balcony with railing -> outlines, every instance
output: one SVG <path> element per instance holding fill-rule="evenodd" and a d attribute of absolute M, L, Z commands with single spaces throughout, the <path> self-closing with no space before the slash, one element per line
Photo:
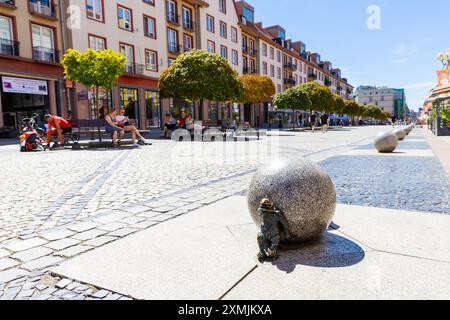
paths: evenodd
<path fill-rule="evenodd" d="M 181 52 L 181 47 L 178 43 L 174 43 L 170 42 L 168 44 L 168 52 L 172 54 L 180 54 Z"/>
<path fill-rule="evenodd" d="M 0 54 L 2 55 L 15 56 L 19 56 L 19 42 L 4 39 L 0 39 Z"/>
<path fill-rule="evenodd" d="M 284 68 L 287 69 L 291 70 L 295 70 L 294 67 L 294 65 L 290 62 L 285 62 L 284 64 Z"/>
<path fill-rule="evenodd" d="M 296 85 L 296 80 L 293 78 L 284 78 L 284 84 L 289 85 Z"/>
<path fill-rule="evenodd" d="M 55 50 L 51 48 L 39 47 L 33 47 L 33 59 L 39 61 L 54 63 L 59 63 L 60 56 L 58 50 Z"/>
<path fill-rule="evenodd" d="M 29 10 L 31 14 L 37 15 L 48 18 L 53 19 L 57 19 L 56 11 L 53 5 L 52 4 L 48 5 L 39 1 L 33 0 L 29 0 Z"/>
<path fill-rule="evenodd" d="M 243 73 L 246 74 L 257 74 L 257 70 L 256 68 L 244 67 L 243 68 Z"/>
<path fill-rule="evenodd" d="M 180 16 L 172 12 L 168 12 L 166 16 L 167 18 L 167 22 L 172 24 L 178 26 L 180 25 L 179 20 L 180 22 Z"/>
<path fill-rule="evenodd" d="M 183 20 L 183 23 L 182 24 L 184 29 L 190 31 L 194 31 L 194 27 L 195 25 L 193 21 L 191 20 Z"/>
<path fill-rule="evenodd" d="M 245 54 L 249 54 L 249 47 L 244 45 L 242 47 L 242 52 Z"/>
<path fill-rule="evenodd" d="M 13 9 L 16 9 L 15 0 L 0 0 L 0 6 Z"/>
<path fill-rule="evenodd" d="M 308 73 L 308 79 L 311 80 L 317 80 L 317 74 L 313 73 Z"/>
<path fill-rule="evenodd" d="M 126 74 L 135 75 L 144 75 L 145 65 L 133 63 L 127 63 L 125 67 L 125 72 Z"/>
<path fill-rule="evenodd" d="M 256 56 L 257 54 L 257 50 L 254 48 L 250 48 L 252 47 L 248 48 L 248 54 L 252 56 Z"/>

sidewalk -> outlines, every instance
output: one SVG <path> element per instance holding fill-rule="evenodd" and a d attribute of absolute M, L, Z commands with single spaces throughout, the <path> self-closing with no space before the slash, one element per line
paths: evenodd
<path fill-rule="evenodd" d="M 91 284 L 138 299 L 175 300 L 260 299 L 266 300 L 315 299 L 448 299 L 450 295 L 450 235 L 447 231 L 450 227 L 450 217 L 439 215 L 427 215 L 403 211 L 354 206 L 338 205 L 333 229 L 329 229 L 320 240 L 304 244 L 293 250 L 282 251 L 280 259 L 273 263 L 260 264 L 256 259 L 257 247 L 256 239 L 257 229 L 249 216 L 245 197 L 235 196 L 152 228 L 101 248 L 64 263 L 52 271 L 57 275 Z"/>
<path fill-rule="evenodd" d="M 431 131 L 424 127 L 423 129 L 425 137 L 427 141 L 430 145 L 436 156 L 439 159 L 448 175 L 450 176 L 450 136 L 441 136 L 439 137 L 434 135 Z"/>

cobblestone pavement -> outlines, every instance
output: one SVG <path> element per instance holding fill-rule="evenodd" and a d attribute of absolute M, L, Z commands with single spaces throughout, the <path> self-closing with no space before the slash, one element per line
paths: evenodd
<path fill-rule="evenodd" d="M 276 156 L 303 155 L 315 161 L 322 161 L 355 148 L 364 148 L 381 128 L 369 127 L 335 131 L 328 134 L 314 133 L 284 133 L 279 137 L 264 137 L 261 141 L 216 143 L 177 143 L 170 141 L 155 141 L 154 145 L 135 150 L 66 151 L 28 154 L 19 153 L 17 146 L 0 146 L 0 162 L 5 169 L 0 190 L 0 299 L 131 299 L 119 294 L 49 274 L 49 269 L 63 261 L 140 231 L 236 194 L 244 193 L 255 169 L 258 164 Z M 339 166 L 339 157 L 334 162 Z"/>
<path fill-rule="evenodd" d="M 339 202 L 345 204 L 354 204 L 364 206 L 377 207 L 444 214 L 450 215 L 450 182 L 439 160 L 432 157 L 410 156 L 404 157 L 399 161 L 398 157 L 374 156 L 348 156 L 342 155 L 325 160 L 320 164 L 330 175 L 336 187 Z M 400 143 L 397 149 L 398 152 L 407 154 L 416 150 L 431 150 L 421 130 L 415 130 L 405 141 Z M 358 148 L 364 150 L 373 148 L 372 144 Z"/>

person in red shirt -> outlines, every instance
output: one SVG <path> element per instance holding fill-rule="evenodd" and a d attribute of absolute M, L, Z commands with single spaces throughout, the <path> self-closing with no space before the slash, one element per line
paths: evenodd
<path fill-rule="evenodd" d="M 48 123 L 47 136 L 47 146 L 50 147 L 50 144 L 52 136 L 54 136 L 58 135 L 59 139 L 60 145 L 63 145 L 64 139 L 64 134 L 72 132 L 72 125 L 65 119 L 61 117 L 57 116 L 53 116 L 49 114 L 47 114 L 44 118 L 47 123 Z"/>
<path fill-rule="evenodd" d="M 181 112 L 181 117 L 179 121 L 178 120 L 179 127 L 184 128 L 182 129 L 186 129 L 186 122 L 187 116 L 185 112 Z"/>

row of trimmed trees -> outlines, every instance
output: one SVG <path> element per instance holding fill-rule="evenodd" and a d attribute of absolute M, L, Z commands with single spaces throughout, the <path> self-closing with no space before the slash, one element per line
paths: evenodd
<path fill-rule="evenodd" d="M 170 67 L 163 71 L 160 77 L 159 86 L 162 97 L 171 97 L 192 102 L 197 101 L 202 106 L 204 101 L 238 102 L 251 104 L 258 103 L 272 99 L 276 91 L 275 86 L 270 77 L 257 75 L 239 75 L 229 64 L 226 60 L 216 54 L 212 54 L 202 50 L 192 50 L 178 57 Z M 126 60 L 124 56 L 111 50 L 95 51 L 90 49 L 82 53 L 75 50 L 69 49 L 62 61 L 67 80 L 68 79 L 82 84 L 93 89 L 98 112 L 99 104 L 99 87 L 107 91 L 112 89 L 125 70 Z M 374 106 L 362 106 L 353 101 L 343 101 L 339 95 L 333 95 L 329 88 L 314 82 L 310 82 L 290 89 L 275 96 L 274 104 L 278 109 L 313 110 L 351 116 L 367 117 L 384 120 L 390 116 Z"/>
<path fill-rule="evenodd" d="M 333 94 L 329 88 L 316 82 L 310 82 L 308 83 L 291 88 L 277 95 L 276 96 L 273 102 L 276 107 L 280 109 L 285 109 L 309 111 L 315 110 L 326 113 L 332 113 L 340 115 L 345 115 L 355 117 L 363 117 L 372 118 L 378 120 L 386 120 L 390 118 L 390 114 L 373 105 L 366 106 L 360 105 L 354 101 L 350 100 L 344 101 L 339 95 Z"/>
<path fill-rule="evenodd" d="M 199 101 L 202 106 L 204 100 L 215 101 L 226 101 L 248 103 L 258 103 L 272 99 L 276 91 L 275 86 L 270 77 L 258 75 L 239 75 L 227 62 L 218 55 L 199 50 L 193 50 L 182 55 L 167 69 L 161 75 L 159 85 L 162 96 L 169 97 L 174 97 L 190 101 Z M 380 120 L 388 120 L 391 114 L 383 112 L 376 106 L 366 106 L 360 105 L 353 101 L 345 101 L 338 95 L 333 95 L 329 88 L 315 82 L 311 82 L 291 88 L 282 93 L 276 95 L 273 102 L 278 109 L 291 110 L 316 111 L 356 117 L 365 117 Z"/>

